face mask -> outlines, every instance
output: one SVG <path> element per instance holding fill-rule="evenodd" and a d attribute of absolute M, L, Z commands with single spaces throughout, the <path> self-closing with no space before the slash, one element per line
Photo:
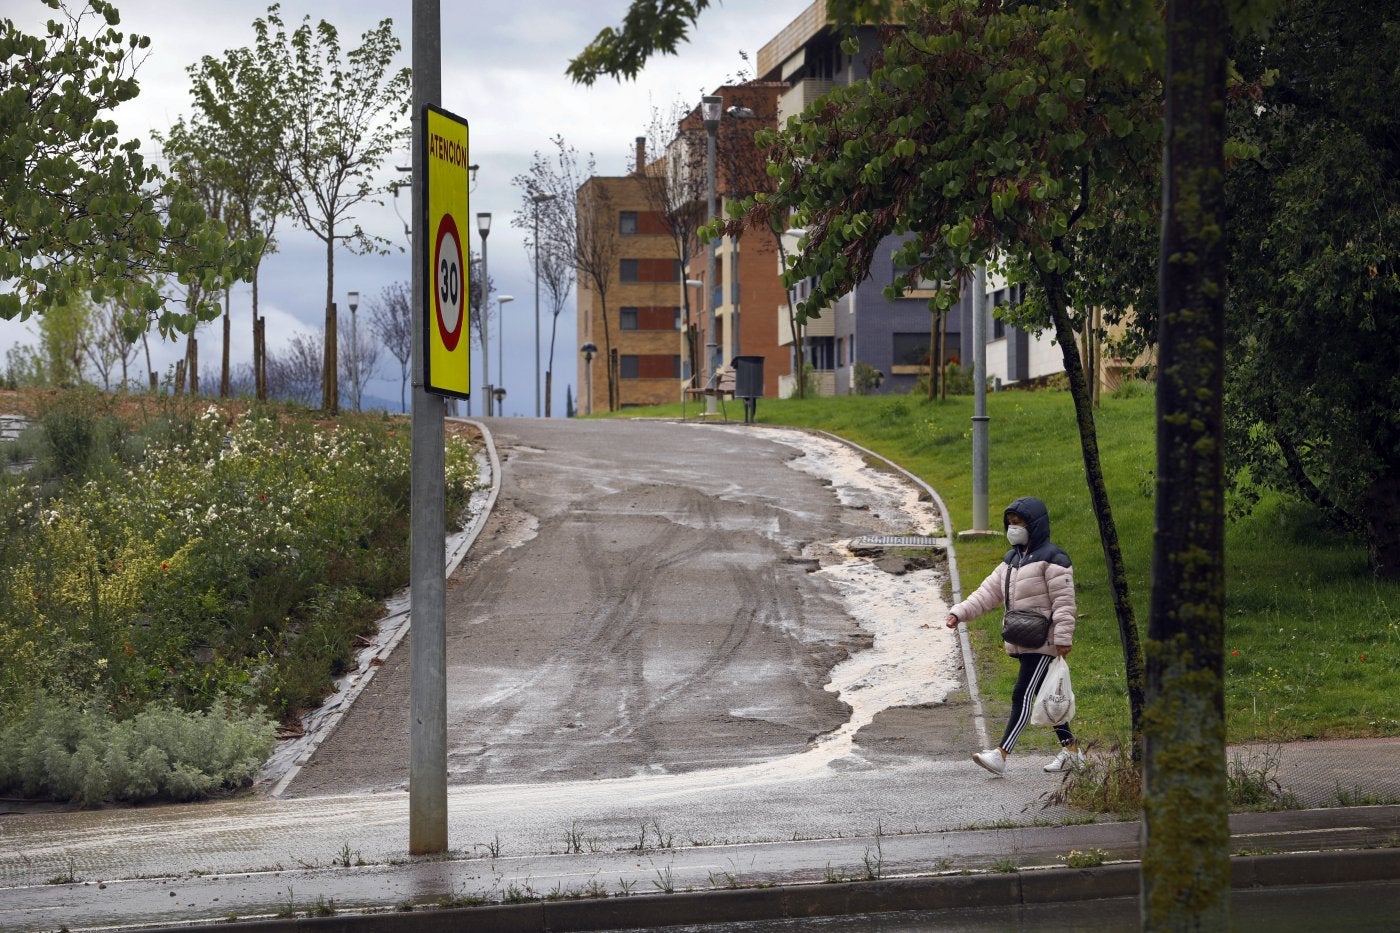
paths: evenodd
<path fill-rule="evenodd" d="M 1029 535 L 1028 530 L 1025 526 L 1019 525 L 1011 525 L 1007 527 L 1006 535 L 1008 542 L 1014 546 L 1021 546 L 1027 544 Z"/>

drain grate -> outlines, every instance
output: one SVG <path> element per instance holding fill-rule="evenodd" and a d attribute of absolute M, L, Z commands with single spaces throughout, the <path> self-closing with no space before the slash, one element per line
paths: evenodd
<path fill-rule="evenodd" d="M 912 535 L 864 535 L 851 541 L 850 548 L 898 547 L 925 548 L 946 547 L 946 539 L 937 537 Z"/>

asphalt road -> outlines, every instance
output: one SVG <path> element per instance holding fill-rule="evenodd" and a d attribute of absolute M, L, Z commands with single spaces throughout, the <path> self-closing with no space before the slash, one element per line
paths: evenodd
<path fill-rule="evenodd" d="M 848 720 L 848 707 L 825 687 L 833 666 L 873 641 L 817 567 L 851 560 L 835 543 L 869 532 L 914 532 L 887 495 L 871 502 L 833 485 L 830 465 L 813 470 L 791 431 L 659 422 L 509 419 L 490 422 L 503 465 L 500 497 L 484 531 L 448 588 L 449 780 L 457 785 L 585 780 L 730 767 L 796 753 Z M 401 788 L 407 783 L 409 650 L 400 644 L 341 724 L 284 792 L 290 797 Z"/>

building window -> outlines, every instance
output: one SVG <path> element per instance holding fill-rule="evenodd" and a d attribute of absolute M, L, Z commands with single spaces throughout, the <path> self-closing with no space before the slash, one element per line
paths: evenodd
<path fill-rule="evenodd" d="M 628 380 L 647 379 L 679 379 L 681 370 L 681 355 L 648 354 L 650 355 L 621 355 L 619 363 L 620 378 Z"/>
<path fill-rule="evenodd" d="M 620 330 L 625 331 L 674 331 L 680 329 L 681 308 L 668 306 L 658 307 L 624 307 L 620 309 Z"/>
<path fill-rule="evenodd" d="M 909 284 L 908 289 L 905 293 L 905 297 L 922 297 L 922 293 L 928 293 L 937 290 L 940 284 L 937 280 L 920 275 L 912 279 Z M 907 274 L 913 267 L 896 262 L 892 262 L 892 282 L 901 276 Z"/>
<path fill-rule="evenodd" d="M 623 236 L 632 236 L 638 234 L 638 213 L 635 211 L 621 211 L 619 217 L 619 234 Z"/>
<path fill-rule="evenodd" d="M 1000 314 L 995 314 L 995 308 L 1005 307 L 1013 308 L 1021 303 L 1024 299 L 1024 285 L 1016 284 L 994 291 L 989 297 L 989 303 L 993 311 L 992 339 L 1000 339 L 1006 337 L 1007 325 Z"/>
<path fill-rule="evenodd" d="M 807 337 L 808 362 L 815 370 L 835 370 L 835 337 L 825 336 L 827 337 Z"/>
<path fill-rule="evenodd" d="M 836 363 L 838 367 L 847 365 L 847 361 L 845 355 L 845 339 L 839 336 L 836 341 Z"/>
<path fill-rule="evenodd" d="M 892 364 L 896 366 L 928 366 L 930 337 L 928 333 L 894 333 L 892 337 Z"/>
<path fill-rule="evenodd" d="M 638 259 L 621 259 L 619 267 L 620 281 L 627 284 L 646 283 L 672 283 L 681 281 L 681 265 L 677 260 L 671 259 L 650 258 Z"/>

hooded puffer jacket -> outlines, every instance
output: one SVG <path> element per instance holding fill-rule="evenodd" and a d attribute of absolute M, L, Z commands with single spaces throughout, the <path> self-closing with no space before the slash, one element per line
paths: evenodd
<path fill-rule="evenodd" d="M 1030 653 L 1056 655 L 1056 647 L 1072 645 L 1076 609 L 1072 567 L 1068 555 L 1050 541 L 1050 522 L 1046 506 L 1036 497 L 1022 497 L 1012 502 L 1004 511 L 1003 519 L 1012 512 L 1021 515 L 1028 528 L 1028 543 L 1024 547 L 1012 547 L 998 566 L 967 599 L 952 608 L 949 613 L 964 623 L 1003 605 L 1007 575 L 1010 579 L 1011 606 L 1018 609 L 1034 609 L 1051 616 L 1052 626 L 1046 644 L 1040 648 L 1026 648 L 1004 643 L 1005 650 L 1011 655 Z"/>

